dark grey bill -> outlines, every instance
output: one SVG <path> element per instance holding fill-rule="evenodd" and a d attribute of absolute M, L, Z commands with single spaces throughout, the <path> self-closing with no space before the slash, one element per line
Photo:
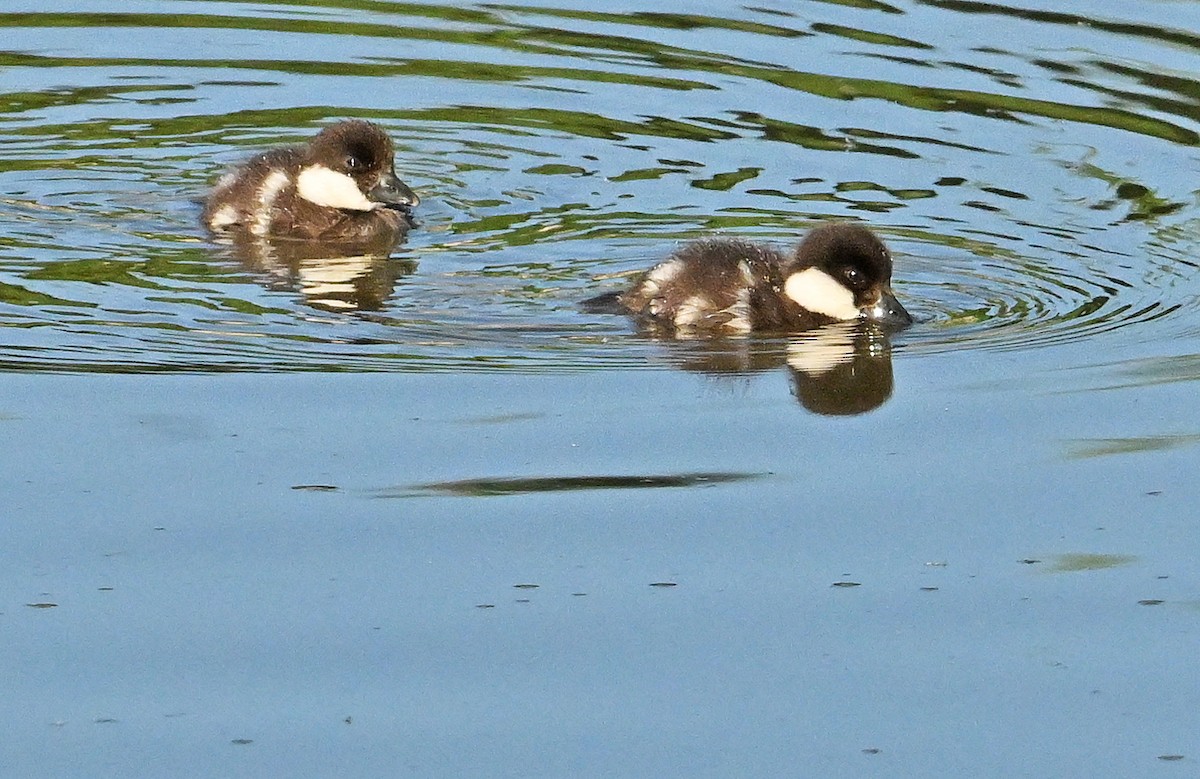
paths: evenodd
<path fill-rule="evenodd" d="M 376 186 L 367 193 L 367 197 L 372 201 L 405 208 L 413 208 L 420 204 L 419 197 L 391 171 L 382 176 Z"/>
<path fill-rule="evenodd" d="M 864 319 L 889 327 L 902 328 L 912 325 L 913 319 L 896 298 L 890 289 L 885 289 L 879 300 L 875 305 L 862 309 L 862 315 Z"/>

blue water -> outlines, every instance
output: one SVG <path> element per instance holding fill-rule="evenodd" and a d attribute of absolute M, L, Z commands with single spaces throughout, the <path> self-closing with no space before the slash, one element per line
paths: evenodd
<path fill-rule="evenodd" d="M 1197 327 L 1196 9 L 1180 3 L 1014 6 L 961 2 L 636 5 L 581 6 L 161 1 L 104 5 L 63 2 L 0 10 L 0 359 L 5 370 L 0 454 L 0 661 L 7 670 L 0 765 L 11 776 L 1136 776 L 1193 771 L 1198 753 L 1192 652 L 1200 631 L 1195 522 Z M 619 285 L 685 239 L 720 232 L 784 245 L 828 218 L 863 219 L 896 254 L 896 290 L 919 323 L 887 342 L 806 335 L 718 344 L 656 342 L 618 318 L 582 312 L 578 300 Z M 215 245 L 199 227 L 196 200 L 224 167 L 264 146 L 301 140 L 343 116 L 371 118 L 395 138 L 399 174 L 422 195 L 418 227 L 390 258 L 283 258 Z M 815 367 L 832 346 L 855 358 L 830 375 Z"/>

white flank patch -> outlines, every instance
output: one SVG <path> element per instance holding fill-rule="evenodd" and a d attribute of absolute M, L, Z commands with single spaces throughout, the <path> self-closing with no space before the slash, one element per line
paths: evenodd
<path fill-rule="evenodd" d="M 750 315 L 750 288 L 739 289 L 737 300 L 719 313 L 729 317 L 723 324 L 723 328 L 737 334 L 748 334 L 753 330 Z M 743 264 L 744 272 L 748 273 L 748 268 Z"/>
<path fill-rule="evenodd" d="M 649 298 L 654 298 L 659 296 L 665 286 L 672 282 L 682 269 L 683 265 L 680 260 L 669 260 L 654 267 L 648 272 L 641 285 L 640 291 L 643 296 Z"/>
<path fill-rule="evenodd" d="M 784 294 L 806 310 L 840 320 L 853 320 L 859 318 L 860 310 L 855 305 L 853 293 L 826 273 L 818 268 L 809 268 L 803 271 L 789 275 L 784 286 Z"/>
<path fill-rule="evenodd" d="M 254 222 L 250 228 L 251 232 L 257 235 L 265 235 L 269 233 L 272 220 L 272 210 L 276 199 L 289 182 L 287 172 L 280 170 L 273 170 L 263 181 L 259 188 L 257 195 L 257 205 Z"/>
<path fill-rule="evenodd" d="M 711 303 L 701 295 L 693 295 L 680 304 L 675 313 L 674 324 L 676 328 L 685 329 L 701 325 L 711 311 Z"/>
<path fill-rule="evenodd" d="M 209 226 L 213 229 L 218 229 L 235 224 L 239 221 L 239 216 L 238 211 L 232 206 L 227 204 L 220 207 L 216 212 L 212 214 L 209 220 Z"/>
<path fill-rule="evenodd" d="M 380 205 L 368 200 L 359 188 L 355 180 L 345 174 L 337 172 L 321 165 L 311 165 L 302 170 L 297 179 L 297 191 L 301 197 L 317 205 L 334 208 L 361 211 L 371 211 Z"/>

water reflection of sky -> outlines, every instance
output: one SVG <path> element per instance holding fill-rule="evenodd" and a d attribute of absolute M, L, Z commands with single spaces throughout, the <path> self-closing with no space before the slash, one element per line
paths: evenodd
<path fill-rule="evenodd" d="M 0 532 L 0 662 L 12 672 L 0 764 L 21 775 L 341 774 L 492 775 L 1140 775 L 1197 759 L 1191 652 L 1195 645 L 1196 365 L 1195 9 L 1188 3 L 1092 4 L 1060 9 L 942 1 L 918 3 L 691 4 L 679 14 L 648 6 L 217 3 L 168 2 L 6 9 L 0 87 L 0 356 L 9 378 L 0 413 L 7 517 Z M 886 342 L 804 336 L 702 344 L 648 340 L 621 319 L 582 312 L 578 300 L 618 286 L 689 237 L 721 231 L 785 245 L 825 218 L 861 218 L 878 229 L 897 255 L 896 289 L 920 323 Z M 196 198 L 222 167 L 268 144 L 297 141 L 347 114 L 381 122 L 398 142 L 397 170 L 421 192 L 420 227 L 391 255 L 332 258 L 211 244 L 197 226 Z M 848 374 L 873 392 L 846 395 Z"/>

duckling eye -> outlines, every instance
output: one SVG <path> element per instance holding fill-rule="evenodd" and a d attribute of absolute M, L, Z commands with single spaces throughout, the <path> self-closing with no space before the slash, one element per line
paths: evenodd
<path fill-rule="evenodd" d="M 346 166 L 349 170 L 357 170 L 363 166 L 363 162 L 356 156 L 352 155 L 347 157 L 345 162 Z"/>
<path fill-rule="evenodd" d="M 861 287 L 864 283 L 864 275 L 859 269 L 852 266 L 847 266 L 842 271 L 842 275 L 847 285 L 852 288 L 856 288 Z"/>

